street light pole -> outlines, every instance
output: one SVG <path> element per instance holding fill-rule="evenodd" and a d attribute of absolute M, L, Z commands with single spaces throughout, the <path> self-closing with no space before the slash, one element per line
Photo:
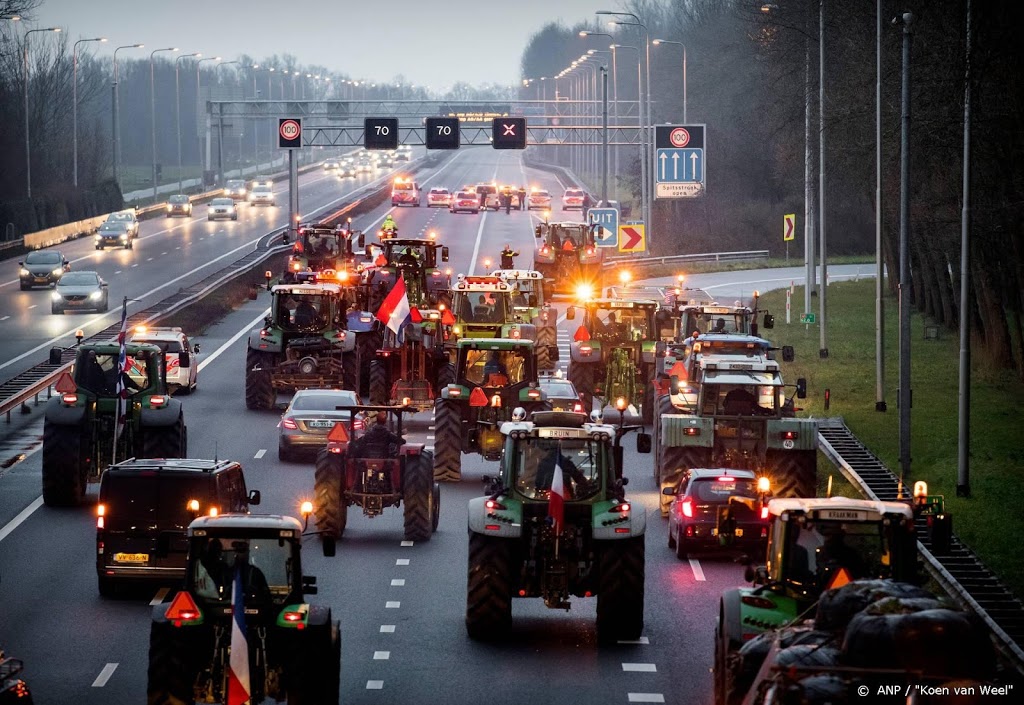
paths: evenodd
<path fill-rule="evenodd" d="M 958 467 L 956 493 L 958 497 L 970 497 L 970 394 L 971 390 L 970 319 L 970 175 L 971 117 L 970 105 L 971 93 L 971 57 L 972 43 L 971 0 L 967 0 L 966 11 L 966 63 L 964 81 L 964 114 L 962 192 L 959 333 L 958 436 Z"/>
<path fill-rule="evenodd" d="M 25 141 L 26 157 L 27 198 L 31 200 L 31 164 L 30 145 L 29 94 L 28 90 L 29 76 L 28 49 L 28 38 L 32 33 L 41 32 L 60 32 L 62 28 L 56 27 L 29 30 L 25 33 L 24 38 L 23 58 L 24 60 L 24 74 L 23 78 L 24 86 Z"/>
<path fill-rule="evenodd" d="M 112 172 L 115 183 L 120 187 L 119 177 L 120 155 L 119 103 L 119 76 L 117 58 L 117 52 L 122 49 L 133 48 L 144 48 L 144 44 L 138 44 L 118 46 L 115 50 L 113 56 L 112 119 L 112 134 L 113 156 Z"/>
<path fill-rule="evenodd" d="M 223 131 L 223 116 L 222 111 L 218 111 L 218 176 L 222 181 L 224 177 L 223 162 L 223 142 L 224 138 Z M 219 79 L 219 74 L 218 69 L 222 66 L 232 64 L 239 64 L 238 60 L 222 61 L 215 66 L 215 77 Z"/>
<path fill-rule="evenodd" d="M 181 193 L 183 188 L 182 183 L 182 172 L 183 166 L 181 144 L 180 107 L 180 92 L 179 63 L 182 59 L 192 57 L 201 57 L 201 53 L 197 52 L 176 57 L 175 62 L 176 107 L 177 156 L 178 160 L 178 192 Z"/>
<path fill-rule="evenodd" d="M 911 28 L 914 18 L 912 12 L 902 14 L 903 33 L 902 42 L 902 87 L 901 91 L 902 105 L 901 128 L 900 191 L 899 284 L 898 288 L 899 330 L 899 459 L 901 471 L 901 481 L 909 477 L 911 468 L 911 412 L 912 400 L 911 377 L 910 305 L 909 238 L 910 221 L 909 214 L 909 151 L 911 106 L 910 101 L 910 64 Z"/>
<path fill-rule="evenodd" d="M 199 162 L 203 173 L 201 178 L 205 184 L 205 175 L 209 170 L 210 160 L 210 134 L 211 128 L 209 115 L 207 115 L 205 122 L 205 160 L 203 152 L 203 137 L 199 136 Z M 198 58 L 195 63 L 196 67 L 196 116 L 199 117 L 200 113 L 201 91 L 201 63 L 205 61 L 217 61 L 222 58 L 219 56 Z"/>
<path fill-rule="evenodd" d="M 151 52 L 150 62 L 151 76 L 151 131 L 152 153 L 152 170 L 153 198 L 155 203 L 158 194 L 157 171 L 156 129 L 155 108 L 155 78 L 154 57 L 156 53 L 165 52 L 178 52 L 178 47 L 169 47 L 171 48 L 158 49 Z"/>
<path fill-rule="evenodd" d="M 682 76 L 683 82 L 683 123 L 688 125 L 687 100 L 687 52 L 686 45 L 682 42 L 673 40 L 659 39 L 654 39 L 651 43 L 656 46 L 664 44 L 682 46 L 683 70 Z"/>
<path fill-rule="evenodd" d="M 78 151 L 77 128 L 77 65 L 78 45 L 84 42 L 106 42 L 107 38 L 102 37 L 87 39 L 81 39 L 75 42 L 73 46 L 73 187 L 77 189 L 78 185 Z"/>
<path fill-rule="evenodd" d="M 826 177 L 825 146 L 824 63 L 825 48 L 824 39 L 824 0 L 819 0 L 819 162 L 819 228 L 820 232 L 819 253 L 821 272 L 821 284 L 819 298 L 820 319 L 819 324 L 819 358 L 823 359 L 828 357 L 829 353 L 826 340 L 826 304 L 828 280 L 827 275 L 827 266 L 825 192 Z"/>

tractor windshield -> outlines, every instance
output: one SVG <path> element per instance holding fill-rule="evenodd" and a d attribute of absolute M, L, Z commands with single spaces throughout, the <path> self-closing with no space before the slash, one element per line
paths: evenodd
<path fill-rule="evenodd" d="M 197 556 L 192 565 L 192 578 L 197 594 L 211 601 L 231 604 L 233 580 L 240 579 L 248 601 L 281 604 L 288 598 L 292 590 L 290 579 L 293 557 L 293 546 L 291 542 L 273 538 L 247 538 L 241 539 L 212 537 L 204 539 L 194 539 L 190 550 Z"/>
<path fill-rule="evenodd" d="M 74 377 L 78 386 L 99 396 L 108 397 L 117 394 L 118 368 L 118 353 L 99 353 L 91 349 L 82 354 L 76 367 Z M 131 395 L 151 387 L 150 379 L 155 381 L 159 375 L 155 364 L 147 353 L 143 352 L 138 357 L 126 356 L 126 371 L 121 380 L 127 393 Z"/>
<path fill-rule="evenodd" d="M 748 383 L 730 384 L 714 383 L 726 381 L 721 374 L 708 372 L 704 379 L 703 391 L 702 414 L 710 416 L 759 416 L 774 415 L 777 411 L 777 406 L 781 404 L 782 388 L 776 372 L 737 372 L 727 376 L 731 381 Z"/>
<path fill-rule="evenodd" d="M 841 569 L 845 570 L 847 580 L 871 577 L 889 577 L 892 573 L 892 547 L 882 524 L 878 522 L 851 522 L 823 521 L 802 523 L 790 520 L 787 527 L 783 555 L 770 557 L 781 570 L 780 578 L 803 589 L 816 592 L 830 587 Z"/>
<path fill-rule="evenodd" d="M 688 310 L 684 315 L 683 331 L 689 336 L 698 330 L 701 334 L 710 333 L 739 333 L 744 334 L 748 332 L 747 319 L 747 314 L 730 310 L 719 312 L 704 310 Z"/>
<path fill-rule="evenodd" d="M 278 296 L 275 301 L 274 319 L 281 328 L 287 330 L 306 330 L 322 328 L 332 320 L 332 300 L 330 296 L 319 294 L 300 294 L 292 292 Z"/>
<path fill-rule="evenodd" d="M 537 306 L 540 302 L 544 301 L 543 292 L 543 279 L 515 279 L 510 281 L 512 289 L 512 302 L 515 307 L 523 308 Z M 531 304 L 531 297 L 533 297 L 533 301 Z"/>
<path fill-rule="evenodd" d="M 465 361 L 465 377 L 469 382 L 486 387 L 501 387 L 523 383 L 525 372 L 525 359 L 521 350 L 505 350 L 467 349 Z"/>
<path fill-rule="evenodd" d="M 482 293 L 476 292 L 464 292 L 456 291 L 453 306 L 458 321 L 469 323 L 502 323 L 509 319 L 509 312 L 513 303 L 511 296 L 508 292 L 500 292 L 490 291 Z"/>
<path fill-rule="evenodd" d="M 651 336 L 647 311 L 643 309 L 621 308 L 613 309 L 593 309 L 589 311 L 588 319 L 588 326 L 592 337 L 598 340 L 620 341 L 625 340 L 629 341 L 650 340 Z"/>
<path fill-rule="evenodd" d="M 548 499 L 557 467 L 561 472 L 565 499 L 569 501 L 583 499 L 593 496 L 600 488 L 600 475 L 602 464 L 601 448 L 590 439 L 567 439 L 529 437 L 517 443 L 513 465 L 516 473 L 515 486 L 520 493 L 530 499 Z"/>

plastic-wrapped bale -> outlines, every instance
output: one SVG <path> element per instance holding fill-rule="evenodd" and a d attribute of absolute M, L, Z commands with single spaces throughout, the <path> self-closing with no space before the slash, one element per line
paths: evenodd
<path fill-rule="evenodd" d="M 803 678 L 796 683 L 791 684 L 784 688 L 779 699 L 780 705 L 846 705 L 850 703 L 863 702 L 862 698 L 854 697 L 854 685 L 848 681 L 838 676 L 829 674 L 817 674 Z"/>
<path fill-rule="evenodd" d="M 843 659 L 847 665 L 870 668 L 893 668 L 919 671 L 925 674 L 938 675 L 951 678 L 987 678 L 991 672 L 995 661 L 993 648 L 983 627 L 965 613 L 947 609 L 927 609 L 919 612 L 888 614 L 873 614 L 866 610 L 852 619 L 847 628 L 842 647 Z"/>
<path fill-rule="evenodd" d="M 888 597 L 907 598 L 935 598 L 930 592 L 918 586 L 888 580 L 875 579 L 854 581 L 838 588 L 828 590 L 822 594 L 819 600 L 815 620 L 815 628 L 826 631 L 841 632 L 847 627 L 852 618 L 873 603 Z"/>
<path fill-rule="evenodd" d="M 832 634 L 815 630 L 806 626 L 782 627 L 778 630 L 761 633 L 743 645 L 730 661 L 728 679 L 732 686 L 731 691 L 735 693 L 746 693 L 753 684 L 760 669 L 775 640 L 779 639 L 780 648 L 785 649 L 798 645 L 817 646 L 836 640 Z"/>
<path fill-rule="evenodd" d="M 817 668 L 833 666 L 839 664 L 840 654 L 839 648 L 825 644 L 797 644 L 779 650 L 776 658 L 775 665 L 781 668 Z"/>

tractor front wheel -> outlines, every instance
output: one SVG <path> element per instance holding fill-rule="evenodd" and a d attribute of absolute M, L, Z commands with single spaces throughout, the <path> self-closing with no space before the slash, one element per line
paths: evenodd
<path fill-rule="evenodd" d="M 163 426 L 145 427 L 141 429 L 142 441 L 142 447 L 138 457 L 149 458 L 179 458 L 187 456 L 187 449 L 186 432 L 183 417 L 180 412 L 177 420 L 169 426 Z"/>
<path fill-rule="evenodd" d="M 467 602 L 465 621 L 468 635 L 474 639 L 489 639 L 502 636 L 511 626 L 512 581 L 513 575 L 511 542 L 507 539 L 485 536 L 471 532 L 469 536 Z"/>
<path fill-rule="evenodd" d="M 459 403 L 444 399 L 440 399 L 435 402 L 435 436 L 433 469 L 434 479 L 438 481 L 459 481 L 461 477 L 462 428 L 461 411 Z"/>
<path fill-rule="evenodd" d="M 403 493 L 404 513 L 404 539 L 414 541 L 429 541 L 433 531 L 433 518 L 436 512 L 434 505 L 433 454 L 426 450 L 422 455 L 407 456 L 403 475 L 404 481 Z"/>
<path fill-rule="evenodd" d="M 325 448 L 319 451 L 316 458 L 314 477 L 314 512 L 317 528 L 322 538 L 334 540 L 340 539 L 345 531 L 347 520 L 347 504 L 344 497 L 345 470 L 347 453 L 331 453 Z"/>
<path fill-rule="evenodd" d="M 643 535 L 630 538 L 604 542 L 600 552 L 597 616 L 598 640 L 603 643 L 614 643 L 619 640 L 635 640 L 639 638 L 643 629 L 645 566 L 645 547 Z"/>
<path fill-rule="evenodd" d="M 550 370 L 555 368 L 555 363 L 552 359 L 549 351 L 551 346 L 557 345 L 557 333 L 554 325 L 539 326 L 536 330 L 536 350 L 537 366 L 538 370 Z"/>
<path fill-rule="evenodd" d="M 42 492 L 44 503 L 48 506 L 78 506 L 83 500 L 86 488 L 87 472 L 88 438 L 82 434 L 82 429 L 77 426 L 58 425 L 44 421 L 42 472 Z"/>

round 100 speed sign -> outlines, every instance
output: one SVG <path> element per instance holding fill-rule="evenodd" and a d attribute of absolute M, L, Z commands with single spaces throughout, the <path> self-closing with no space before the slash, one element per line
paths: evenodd
<path fill-rule="evenodd" d="M 301 120 L 297 118 L 290 119 L 281 119 L 279 123 L 279 148 L 297 148 L 301 147 Z"/>

